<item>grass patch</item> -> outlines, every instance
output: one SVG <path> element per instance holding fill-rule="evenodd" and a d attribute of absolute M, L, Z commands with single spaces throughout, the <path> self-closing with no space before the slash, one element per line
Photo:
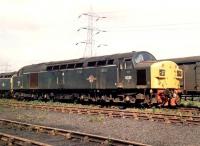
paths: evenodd
<path fill-rule="evenodd" d="M 40 112 L 40 113 L 36 115 L 32 115 L 28 113 L 23 113 L 23 114 L 19 112 L 16 114 L 16 116 L 17 120 L 29 122 L 39 122 L 44 121 L 47 114 L 46 112 Z"/>
<path fill-rule="evenodd" d="M 199 107 L 200 109 L 200 102 L 198 101 L 191 101 L 187 100 L 189 101 L 181 100 L 181 106 L 188 107 Z"/>
<path fill-rule="evenodd" d="M 0 113 L 3 113 L 4 112 L 4 108 L 2 107 L 0 107 Z"/>
<path fill-rule="evenodd" d="M 97 105 L 83 105 L 79 104 L 67 103 L 56 102 L 50 101 L 46 102 L 38 100 L 30 101 L 20 101 L 13 99 L 0 99 L 0 103 L 9 103 L 19 103 L 26 104 L 28 103 L 36 105 L 43 105 L 41 104 L 47 105 L 56 106 L 71 107 L 69 106 L 78 107 L 94 108 L 98 108 Z M 126 110 L 142 112 L 146 112 L 155 114 L 158 113 L 173 114 L 180 115 L 187 115 L 190 113 L 180 113 L 180 111 L 177 107 L 177 109 L 173 109 L 161 108 L 153 108 L 155 107 L 147 109 L 131 108 L 127 108 Z M 181 100 L 181 106 L 188 107 L 199 107 L 200 109 L 200 102 L 196 101 L 189 101 Z M 99 116 L 97 117 L 90 117 L 89 120 L 91 122 L 100 122 L 104 120 L 104 117 Z M 11 106 L 11 111 L 14 112 L 15 112 L 16 108 L 12 107 Z M 199 115 L 199 113 L 195 114 L 198 115 Z M 0 107 L 0 111 L 1 113 L 1 109 Z"/>
<path fill-rule="evenodd" d="M 181 116 L 194 115 L 199 116 L 199 113 L 197 112 L 191 112 L 193 113 L 181 111 L 179 108 L 175 109 L 163 108 L 155 108 L 143 109 L 131 108 L 127 110 L 141 112 L 145 113 L 160 114 L 160 113 L 163 114 L 168 114 Z"/>
<path fill-rule="evenodd" d="M 105 117 L 102 115 L 98 116 L 89 116 L 89 122 L 96 122 L 103 123 L 105 121 Z"/>
<path fill-rule="evenodd" d="M 77 104 L 71 103 L 67 103 L 59 102 L 47 101 L 47 102 L 39 100 L 27 101 L 26 100 L 22 101 L 17 100 L 13 99 L 0 99 L 0 103 L 3 104 L 9 104 L 16 103 L 20 103 L 24 104 L 23 103 L 27 104 L 40 105 L 45 105 L 58 106 L 62 106 L 66 107 L 73 106 L 80 107 L 84 107 L 97 108 L 97 106 L 95 105 L 85 105 L 79 104 L 75 103 Z"/>

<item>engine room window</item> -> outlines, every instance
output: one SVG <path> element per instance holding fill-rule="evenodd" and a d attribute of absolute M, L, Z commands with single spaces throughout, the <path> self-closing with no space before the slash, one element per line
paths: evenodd
<path fill-rule="evenodd" d="M 96 62 L 88 62 L 88 67 L 95 67 L 96 66 Z"/>
<path fill-rule="evenodd" d="M 125 61 L 131 61 L 130 57 L 129 59 L 125 59 Z"/>
<path fill-rule="evenodd" d="M 77 63 L 75 67 L 76 68 L 82 68 L 83 67 L 83 63 Z"/>
<path fill-rule="evenodd" d="M 104 61 L 99 61 L 97 62 L 97 66 L 105 66 L 106 64 L 106 60 L 102 60 Z"/>
<path fill-rule="evenodd" d="M 68 64 L 67 68 L 70 69 L 74 68 L 75 64 Z"/>
<path fill-rule="evenodd" d="M 53 70 L 59 70 L 59 66 L 57 65 L 55 66 L 53 66 Z"/>
<path fill-rule="evenodd" d="M 144 70 L 137 70 L 137 85 L 146 85 L 146 70 L 142 69 Z"/>
<path fill-rule="evenodd" d="M 49 71 L 53 70 L 53 66 L 47 66 L 47 69 L 45 70 Z"/>
<path fill-rule="evenodd" d="M 66 69 L 67 67 L 67 65 L 61 65 L 60 67 L 61 71 L 62 69 Z"/>
<path fill-rule="evenodd" d="M 108 60 L 107 63 L 107 65 L 112 65 L 114 62 L 113 58 L 112 60 Z"/>

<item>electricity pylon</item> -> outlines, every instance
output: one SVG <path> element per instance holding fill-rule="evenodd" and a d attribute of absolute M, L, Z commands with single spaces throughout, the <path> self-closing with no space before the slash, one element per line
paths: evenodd
<path fill-rule="evenodd" d="M 96 22 L 100 20 L 101 19 L 103 19 L 107 17 L 103 17 L 99 16 L 96 14 L 92 12 L 87 12 L 89 13 L 83 13 L 77 18 L 80 18 L 84 16 L 88 17 L 88 26 L 86 27 L 81 27 L 76 31 L 87 30 L 87 36 L 86 41 L 82 41 L 75 44 L 77 45 L 81 44 L 85 44 L 85 48 L 84 52 L 83 57 L 89 57 L 93 56 L 93 48 L 95 44 L 94 35 L 96 35 L 107 31 L 99 29 L 94 26 L 94 22 Z M 100 46 L 102 45 L 97 45 Z M 106 46 L 105 44 L 104 46 Z"/>

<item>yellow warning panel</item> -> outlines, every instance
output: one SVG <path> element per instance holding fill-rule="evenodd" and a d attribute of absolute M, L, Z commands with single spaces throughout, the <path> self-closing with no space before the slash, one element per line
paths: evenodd
<path fill-rule="evenodd" d="M 152 64 L 150 69 L 151 75 L 151 88 L 166 89 L 173 88 L 177 89 L 180 88 L 180 80 L 182 77 L 182 70 L 180 69 L 179 68 L 177 64 L 171 61 L 161 61 Z"/>

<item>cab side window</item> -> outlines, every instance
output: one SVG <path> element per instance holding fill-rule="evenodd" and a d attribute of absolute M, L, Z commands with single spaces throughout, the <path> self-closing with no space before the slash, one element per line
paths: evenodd
<path fill-rule="evenodd" d="M 131 59 L 125 59 L 124 69 L 132 69 L 132 63 Z"/>

